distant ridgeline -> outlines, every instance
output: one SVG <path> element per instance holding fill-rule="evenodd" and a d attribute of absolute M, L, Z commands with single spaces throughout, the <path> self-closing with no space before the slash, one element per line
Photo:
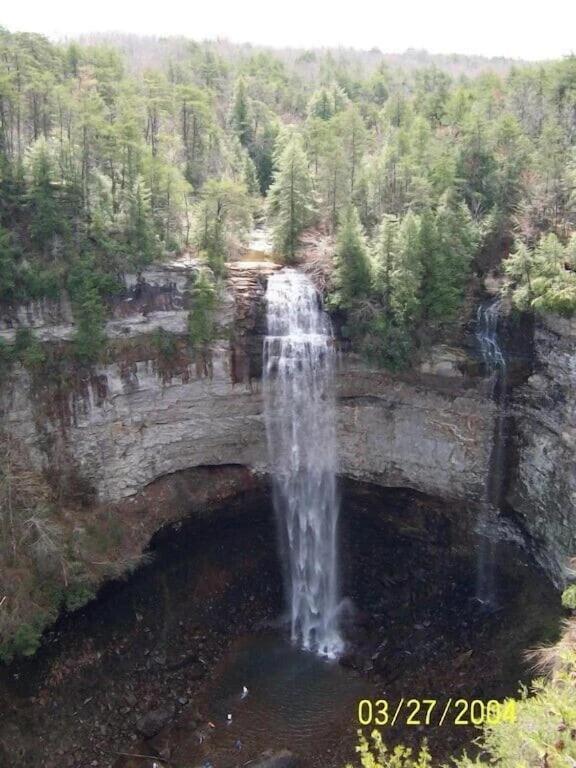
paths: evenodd
<path fill-rule="evenodd" d="M 480 285 L 471 278 L 499 270 L 502 257 L 514 253 L 505 263 L 506 288 L 519 308 L 571 313 L 576 305 L 575 244 L 570 238 L 575 216 L 576 59 L 534 65 L 459 56 L 437 57 L 416 50 L 395 57 L 378 52 L 272 50 L 232 44 L 108 36 L 57 46 L 39 35 L 0 31 L 0 303 L 6 305 L 69 291 L 78 329 L 77 352 L 86 361 L 99 359 L 107 298 L 120 288 L 122 273 L 138 270 L 169 253 L 193 251 L 207 266 L 199 292 L 204 299 L 246 242 L 255 219 L 269 218 L 277 256 L 293 263 L 307 257 L 301 243 L 325 239 L 333 259 L 326 269 L 331 308 L 342 313 L 342 329 L 366 355 L 389 367 L 405 366 L 414 347 L 459 318 L 466 292 Z"/>

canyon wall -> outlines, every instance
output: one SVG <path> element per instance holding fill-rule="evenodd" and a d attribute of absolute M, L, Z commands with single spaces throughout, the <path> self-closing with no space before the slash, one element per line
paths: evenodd
<path fill-rule="evenodd" d="M 241 465 L 262 476 L 267 470 L 260 375 L 262 338 L 265 328 L 264 290 L 274 264 L 238 263 L 233 266 L 219 302 L 217 339 L 207 354 L 191 354 L 186 341 L 188 313 L 190 307 L 189 280 L 197 267 L 193 261 L 175 263 L 149 270 L 141 279 L 128 278 L 125 293 L 114 301 L 107 327 L 109 346 L 107 362 L 90 371 L 68 364 L 58 369 L 29 370 L 17 364 L 2 373 L 0 389 L 0 425 L 27 447 L 33 464 L 62 479 L 62 487 L 79 487 L 95 501 L 117 502 L 137 494 L 156 479 L 193 467 Z M 349 351 L 340 353 L 337 374 L 338 430 L 341 474 L 389 487 L 408 487 L 439 498 L 479 504 L 484 499 L 494 434 L 495 408 L 486 383 L 463 349 L 434 347 L 410 374 L 394 375 L 370 367 Z M 576 474 L 573 467 L 576 444 L 576 364 L 573 352 L 576 342 L 576 321 L 548 318 L 535 328 L 535 372 L 525 383 L 514 386 L 510 402 L 511 456 L 507 501 L 551 574 L 562 583 L 568 556 L 576 552 Z M 44 302 L 0 314 L 0 338 L 12 342 L 18 327 L 30 327 L 40 340 L 65 347 L 74 335 L 73 319 L 65 298 L 61 303 Z M 159 327 L 171 332 L 182 342 L 171 359 L 164 359 L 153 338 Z"/>
<path fill-rule="evenodd" d="M 561 582 L 565 577 L 568 560 L 576 554 L 576 321 L 549 316 L 540 319 L 534 331 L 534 373 L 523 386 L 517 389 L 512 400 L 512 411 L 516 425 L 513 442 L 514 461 L 508 500 L 526 528 L 538 542 L 543 542 L 548 568 Z"/>
<path fill-rule="evenodd" d="M 263 296 L 267 277 L 275 265 L 244 263 L 234 265 L 220 301 L 218 316 L 219 337 L 209 354 L 182 360 L 176 366 L 162 365 L 151 341 L 153 331 L 160 327 L 185 337 L 190 300 L 186 284 L 195 267 L 194 263 L 177 263 L 147 272 L 139 282 L 129 278 L 125 295 L 116 301 L 106 330 L 114 348 L 108 363 L 87 374 L 43 378 L 17 365 L 4 378 L 0 398 L 4 426 L 27 446 L 35 464 L 56 472 L 75 472 L 100 501 L 116 501 L 132 495 L 157 478 L 194 466 L 239 464 L 251 467 L 256 472 L 266 473 L 266 451 L 260 379 L 262 334 L 264 330 Z M 493 406 L 482 390 L 467 383 L 448 352 L 436 360 L 423 362 L 421 373 L 406 380 L 371 369 L 351 354 L 341 354 L 337 374 L 340 460 L 342 474 L 390 486 L 405 486 L 448 499 L 479 501 L 484 492 L 493 428 Z M 62 306 L 40 305 L 19 309 L 15 315 L 3 317 L 0 335 L 10 342 L 18 327 L 31 326 L 39 339 L 56 343 L 71 339 L 75 330 L 65 301 Z"/>

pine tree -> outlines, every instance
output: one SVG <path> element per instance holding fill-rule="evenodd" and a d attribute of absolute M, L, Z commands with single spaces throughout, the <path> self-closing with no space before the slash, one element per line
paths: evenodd
<path fill-rule="evenodd" d="M 250 104 L 244 79 L 240 77 L 236 84 L 231 120 L 232 126 L 242 145 L 247 148 L 252 144 L 252 125 Z"/>
<path fill-rule="evenodd" d="M 75 265 L 70 275 L 68 283 L 76 325 L 76 331 L 74 341 L 76 355 L 81 362 L 88 363 L 95 362 L 99 357 L 105 345 L 105 308 L 101 293 L 102 287 L 109 287 L 101 284 L 101 276 L 97 271 L 93 260 L 85 257 Z"/>
<path fill-rule="evenodd" d="M 366 240 L 357 210 L 354 206 L 349 206 L 344 215 L 338 231 L 335 253 L 335 272 L 334 276 L 336 291 L 332 299 L 336 305 L 346 308 L 351 308 L 357 300 L 368 297 L 371 292 L 371 271 Z"/>
<path fill-rule="evenodd" d="M 393 370 L 406 366 L 413 344 L 413 325 L 411 321 L 415 319 L 419 281 L 418 270 L 414 275 L 413 270 L 419 263 L 411 251 L 412 246 L 418 243 L 418 228 L 413 216 L 401 224 L 395 216 L 385 216 L 378 230 L 373 251 L 373 286 L 378 303 L 377 308 L 367 322 L 363 342 L 363 348 L 368 357 Z"/>
<path fill-rule="evenodd" d="M 419 318 L 421 299 L 421 290 L 423 269 L 420 234 L 420 219 L 410 211 L 402 221 L 399 229 L 397 257 L 392 273 L 391 280 L 392 309 L 397 322 L 407 325 L 416 322 Z"/>
<path fill-rule="evenodd" d="M 62 216 L 57 195 L 57 189 L 54 179 L 55 173 L 52 159 L 45 139 L 39 139 L 27 155 L 30 180 L 27 196 L 27 200 L 30 212 L 30 232 L 33 243 L 38 250 L 47 253 L 52 245 L 55 236 L 59 235 L 64 236 L 68 231 L 67 223 Z"/>
<path fill-rule="evenodd" d="M 252 202 L 244 184 L 235 182 L 229 179 L 212 179 L 205 184 L 202 191 L 202 199 L 196 210 L 194 229 L 194 238 L 197 248 L 205 257 L 214 274 L 221 276 L 232 246 L 242 240 L 252 225 Z"/>
<path fill-rule="evenodd" d="M 373 255 L 373 284 L 375 292 L 382 304 L 387 318 L 392 319 L 392 303 L 393 273 L 398 261 L 399 249 L 399 222 L 394 216 L 385 216 L 378 230 Z"/>
<path fill-rule="evenodd" d="M 190 342 L 193 348 L 199 351 L 204 351 L 209 343 L 214 339 L 214 311 L 216 304 L 216 292 L 212 281 L 207 271 L 203 269 L 198 275 L 192 289 L 192 305 L 189 315 L 188 326 Z"/>
<path fill-rule="evenodd" d="M 276 251 L 285 257 L 288 263 L 294 263 L 300 235 L 303 229 L 311 223 L 313 215 L 313 189 L 305 152 L 300 137 L 295 134 L 288 138 L 278 160 L 278 169 L 269 193 L 269 209 L 273 222 L 273 237 Z"/>
<path fill-rule="evenodd" d="M 423 227 L 421 231 L 424 268 L 423 298 L 427 317 L 437 322 L 452 319 L 461 306 L 473 256 L 478 244 L 478 230 L 471 217 L 467 207 L 451 195 L 446 193 L 443 197 L 435 216 L 432 228 L 426 214 L 423 218 Z"/>
<path fill-rule="evenodd" d="M 141 177 L 136 183 L 130 198 L 126 236 L 126 245 L 132 263 L 138 270 L 152 262 L 160 254 L 159 242 L 153 226 L 152 208 L 150 202 L 150 192 Z"/>
<path fill-rule="evenodd" d="M 5 301 L 12 301 L 16 296 L 18 272 L 14 251 L 11 244 L 9 232 L 0 225 L 0 300 Z"/>

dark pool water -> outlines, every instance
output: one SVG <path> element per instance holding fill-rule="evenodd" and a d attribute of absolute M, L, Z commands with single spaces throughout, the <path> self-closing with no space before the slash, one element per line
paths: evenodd
<path fill-rule="evenodd" d="M 359 675 L 332 662 L 294 648 L 279 634 L 266 633 L 241 639 L 235 643 L 214 672 L 213 680 L 205 694 L 206 710 L 213 727 L 194 729 L 190 726 L 186 737 L 186 720 L 180 726 L 181 741 L 174 753 L 175 758 L 184 763 L 207 759 L 215 766 L 233 765 L 240 760 L 252 759 L 270 748 L 275 750 L 289 749 L 299 755 L 336 754 L 344 732 L 354 731 L 357 703 L 371 688 Z"/>
<path fill-rule="evenodd" d="M 156 560 L 124 583 L 105 589 L 98 600 L 56 625 L 36 659 L 20 662 L 0 674 L 0 765 L 3 748 L 11 768 L 151 768 L 156 760 L 135 755 L 164 755 L 174 767 L 194 768 L 208 762 L 215 768 L 239 768 L 268 750 L 289 749 L 299 755 L 301 768 L 340 768 L 355 759 L 357 703 L 363 698 L 433 697 L 499 698 L 513 694 L 532 676 L 523 651 L 556 637 L 561 613 L 559 595 L 531 558 L 512 542 L 499 544 L 494 564 L 499 604 L 488 612 L 474 600 L 477 545 L 473 513 L 406 492 L 380 493 L 371 486 L 344 487 L 341 532 L 342 590 L 353 607 L 345 627 L 350 652 L 341 665 L 292 648 L 278 620 L 282 613 L 281 569 L 277 556 L 274 520 L 266 495 L 242 498 L 227 516 L 168 529 L 154 543 Z M 417 744 L 426 736 L 437 759 L 445 760 L 469 746 L 477 731 L 464 728 L 420 729 L 399 726 L 385 733 L 386 742 Z M 164 728 L 151 738 L 141 737 L 137 725 L 142 716 L 159 707 L 172 713 Z"/>

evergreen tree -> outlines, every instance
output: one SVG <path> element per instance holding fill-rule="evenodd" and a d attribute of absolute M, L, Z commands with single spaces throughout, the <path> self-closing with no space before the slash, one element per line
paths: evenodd
<path fill-rule="evenodd" d="M 192 289 L 192 302 L 188 324 L 190 341 L 194 349 L 204 352 L 214 337 L 214 312 L 216 304 L 216 292 L 212 281 L 207 271 L 203 269 L 198 275 Z"/>
<path fill-rule="evenodd" d="M 236 83 L 232 113 L 232 125 L 241 143 L 245 147 L 249 147 L 252 142 L 252 125 L 250 104 L 245 81 L 242 77 Z"/>
<path fill-rule="evenodd" d="M 420 219 L 410 211 L 401 222 L 398 234 L 398 240 L 397 255 L 391 277 L 391 300 L 393 313 L 398 323 L 408 326 L 418 321 L 420 312 L 423 267 L 422 263 Z"/>
<path fill-rule="evenodd" d="M 278 167 L 269 194 L 269 210 L 273 220 L 273 235 L 275 247 L 278 253 L 283 255 L 289 263 L 294 263 L 300 235 L 303 229 L 311 223 L 313 215 L 313 197 L 312 182 L 308 168 L 307 160 L 300 137 L 294 134 L 287 139 L 278 159 Z"/>
<path fill-rule="evenodd" d="M 142 178 L 138 178 L 129 199 L 128 216 L 126 234 L 126 247 L 130 256 L 130 260 L 136 269 L 140 269 L 154 260 L 159 254 L 159 245 L 157 236 L 154 230 L 152 212 L 150 201 L 150 192 Z"/>
<path fill-rule="evenodd" d="M 385 216 L 378 230 L 373 255 L 373 284 L 375 292 L 381 302 L 388 320 L 392 318 L 392 301 L 393 273 L 397 265 L 399 254 L 399 222 L 394 216 Z"/>
<path fill-rule="evenodd" d="M 357 210 L 354 206 L 349 206 L 345 212 L 338 230 L 335 252 L 335 269 L 334 280 L 336 290 L 332 298 L 333 304 L 346 308 L 351 308 L 357 300 L 367 297 L 371 291 L 371 271 L 366 240 Z"/>
<path fill-rule="evenodd" d="M 241 242 L 252 224 L 252 202 L 245 186 L 229 179 L 214 180 L 207 181 L 202 190 L 202 199 L 196 210 L 194 228 L 194 239 L 197 247 L 207 260 L 214 273 L 219 276 L 223 274 L 226 260 L 230 254 L 233 247 Z"/>
<path fill-rule="evenodd" d="M 10 301 L 17 297 L 17 289 L 18 271 L 14 251 L 11 244 L 9 232 L 0 225 L 0 301 Z"/>
<path fill-rule="evenodd" d="M 425 264 L 424 272 L 423 299 L 427 317 L 432 320 L 439 322 L 453 318 L 462 304 L 473 255 L 478 244 L 478 230 L 466 206 L 449 195 L 444 195 L 436 214 L 433 228 L 425 216 L 421 230 L 423 236 L 422 251 Z"/>
<path fill-rule="evenodd" d="M 53 164 L 46 141 L 42 138 L 37 141 L 30 151 L 28 157 L 28 164 L 30 179 L 27 195 L 27 200 L 30 212 L 30 234 L 34 246 L 44 253 L 49 253 L 55 236 L 67 234 L 68 228 L 67 223 L 61 216 L 54 177 L 54 169 Z"/>
<path fill-rule="evenodd" d="M 105 345 L 105 306 L 101 294 L 111 287 L 107 281 L 103 281 L 101 276 L 95 267 L 93 259 L 85 257 L 74 266 L 68 282 L 76 325 L 76 331 L 74 339 L 75 352 L 80 362 L 91 363 L 97 361 Z"/>
<path fill-rule="evenodd" d="M 558 313 L 562 315 L 571 316 L 576 310 L 576 274 L 573 269 L 575 246 L 574 236 L 565 247 L 555 234 L 550 234 L 541 239 L 532 251 L 521 243 L 516 250 L 504 263 L 504 268 L 509 280 L 507 288 L 511 293 L 513 302 L 519 309 Z"/>

